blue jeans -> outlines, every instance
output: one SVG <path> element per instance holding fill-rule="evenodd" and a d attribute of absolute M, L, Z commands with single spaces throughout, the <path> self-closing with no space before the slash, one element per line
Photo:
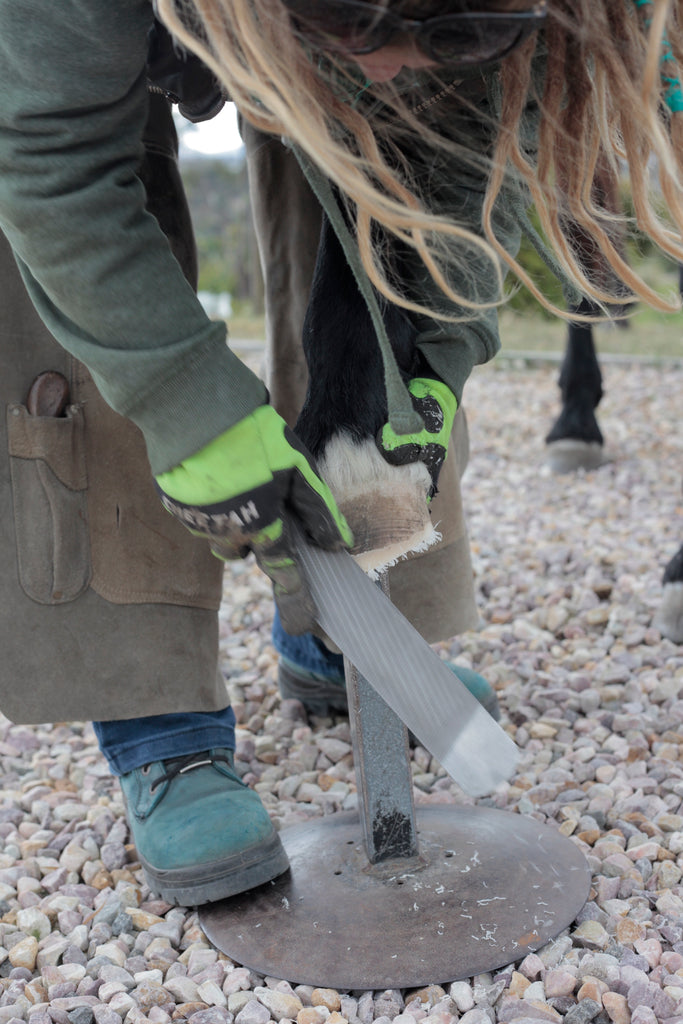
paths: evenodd
<path fill-rule="evenodd" d="M 219 747 L 235 750 L 235 716 L 230 706 L 220 711 L 167 714 L 123 720 L 97 721 L 93 724 L 100 748 L 114 774 L 121 775 L 154 761 L 164 760 Z M 323 643 L 311 634 L 291 636 L 285 632 L 276 608 L 272 631 L 272 641 L 277 652 L 301 668 L 344 683 L 343 657 L 328 650 Z"/>
<path fill-rule="evenodd" d="M 235 717 L 231 706 L 218 711 L 167 714 L 126 720 L 115 720 L 92 722 L 99 745 L 107 760 L 111 771 L 116 775 L 121 775 L 151 762 L 192 754 L 214 748 L 235 749 Z"/>
<path fill-rule="evenodd" d="M 300 636 L 291 636 L 284 631 L 279 614 L 276 607 L 272 629 L 272 643 L 278 653 L 301 668 L 314 673 L 344 683 L 344 663 L 342 655 L 331 652 L 318 638 L 311 634 L 304 634 Z"/>

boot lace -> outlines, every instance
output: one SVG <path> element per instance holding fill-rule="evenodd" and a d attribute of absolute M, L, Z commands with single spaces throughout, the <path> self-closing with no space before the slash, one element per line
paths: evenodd
<path fill-rule="evenodd" d="M 172 781 L 177 775 L 184 774 L 201 767 L 208 766 L 221 762 L 231 767 L 231 763 L 227 755 L 208 751 L 198 753 L 170 759 L 163 761 L 166 772 L 154 780 L 150 786 L 150 792 L 153 793 L 162 783 Z"/>

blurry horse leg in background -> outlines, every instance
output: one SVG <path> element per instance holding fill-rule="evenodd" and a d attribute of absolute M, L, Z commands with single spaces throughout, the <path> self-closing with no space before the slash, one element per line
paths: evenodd
<path fill-rule="evenodd" d="M 562 411 L 546 437 L 549 464 L 554 472 L 564 473 L 582 469 L 595 469 L 606 460 L 603 452 L 604 440 L 594 412 L 603 396 L 602 377 L 594 340 L 594 323 L 576 320 L 569 323 L 566 348 L 558 383 L 561 391 Z M 593 242 L 578 225 L 573 225 L 571 232 L 575 250 L 590 280 L 601 289 L 613 293 L 626 292 L 624 286 L 619 283 L 604 257 Z M 614 182 L 606 167 L 598 164 L 593 189 L 593 199 L 596 206 L 612 214 L 621 213 L 621 202 Z M 600 309 L 590 300 L 585 298 L 576 306 L 571 308 L 570 312 L 586 316 L 600 316 Z M 627 326 L 623 308 L 615 307 L 614 312 L 616 325 Z M 614 231 L 610 224 L 606 224 L 607 230 Z"/>
<path fill-rule="evenodd" d="M 683 644 L 683 544 L 666 566 L 663 577 L 663 595 L 660 607 L 653 620 L 653 624 L 660 632 L 664 636 L 676 643 Z M 679 290 L 683 297 L 683 265 L 679 265 Z"/>
<path fill-rule="evenodd" d="M 548 457 L 552 470 L 557 473 L 565 473 L 581 469 L 595 469 L 605 461 L 603 450 L 604 440 L 594 412 L 603 396 L 602 375 L 595 348 L 592 324 L 579 321 L 569 322 L 566 347 L 558 382 L 562 399 L 561 413 L 546 437 Z M 598 310 L 590 300 L 585 299 L 571 312 L 588 315 L 597 315 Z"/>
<path fill-rule="evenodd" d="M 683 544 L 676 554 L 666 566 L 663 578 L 663 595 L 661 604 L 653 619 L 653 625 L 664 636 L 676 643 L 683 644 Z"/>
<path fill-rule="evenodd" d="M 594 342 L 594 327 L 591 323 L 575 321 L 569 323 L 567 345 L 559 379 L 563 409 L 546 438 L 549 462 L 553 471 L 559 473 L 596 468 L 606 460 L 603 451 L 604 440 L 594 412 L 603 395 L 601 371 Z M 653 619 L 653 624 L 666 638 L 683 645 L 683 544 L 664 570 L 662 604 Z M 601 288 L 614 292 L 618 285 L 605 260 L 580 229 L 574 230 L 574 243 L 591 278 Z M 596 203 L 608 211 L 619 212 L 620 202 L 617 190 L 608 176 L 598 168 L 593 194 Z M 572 311 L 587 315 L 597 314 L 597 308 L 587 298 Z M 617 307 L 615 325 L 626 327 L 629 321 L 618 317 L 625 311 Z M 683 266 L 679 266 L 679 290 L 683 296 Z"/>

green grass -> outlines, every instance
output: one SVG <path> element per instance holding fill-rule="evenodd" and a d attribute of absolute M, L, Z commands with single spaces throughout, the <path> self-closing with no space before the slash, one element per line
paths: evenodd
<path fill-rule="evenodd" d="M 649 309 L 640 309 L 629 321 L 629 326 L 625 329 L 617 328 L 612 325 L 598 324 L 593 329 L 596 347 L 599 354 L 629 355 L 652 358 L 683 358 L 683 314 L 661 314 Z M 560 353 L 564 350 L 567 330 L 566 324 L 558 319 L 550 320 L 537 313 L 519 313 L 509 310 L 502 310 L 500 318 L 500 330 L 503 352 Z"/>
<path fill-rule="evenodd" d="M 252 340 L 265 340 L 265 317 L 262 315 L 258 315 L 247 313 L 233 315 L 228 321 L 228 329 L 230 338 Z"/>
<path fill-rule="evenodd" d="M 618 329 L 610 325 L 597 325 L 594 329 L 594 340 L 599 354 L 630 355 L 656 358 L 683 358 L 683 314 L 663 315 L 648 309 L 642 309 L 635 313 L 627 329 Z M 564 351 L 567 325 L 559 319 L 551 320 L 535 312 L 518 312 L 505 309 L 501 312 L 500 328 L 503 353 L 560 353 Z M 231 318 L 228 325 L 230 337 L 236 341 L 242 339 L 254 342 L 265 339 L 264 317 L 244 314 Z"/>
<path fill-rule="evenodd" d="M 661 314 L 641 304 L 636 307 L 626 329 L 617 328 L 610 324 L 595 324 L 594 337 L 598 353 L 648 358 L 683 359 L 683 313 Z M 565 321 L 545 315 L 536 304 L 531 301 L 520 309 L 504 307 L 500 315 L 500 329 L 503 353 L 560 353 L 564 351 L 567 327 Z M 677 285 L 677 276 L 673 265 L 664 263 L 659 256 L 638 260 L 638 269 L 645 279 L 661 294 L 672 296 Z M 238 306 L 228 325 L 231 338 L 257 341 L 265 338 L 265 324 L 263 315 L 254 315 L 247 302 Z"/>

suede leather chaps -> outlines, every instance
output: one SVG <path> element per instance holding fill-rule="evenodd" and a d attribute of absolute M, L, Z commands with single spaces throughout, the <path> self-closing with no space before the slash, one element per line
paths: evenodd
<path fill-rule="evenodd" d="M 1 588 L 0 643 L 5 662 L 0 684 L 0 711 L 16 723 L 129 718 L 172 712 L 211 710 L 226 706 L 228 698 L 218 665 L 218 611 L 223 585 L 223 564 L 162 509 L 153 486 L 142 437 L 135 426 L 112 411 L 100 397 L 86 369 L 58 346 L 35 313 L 6 240 L 0 235 L 0 337 L 5 355 L 0 391 L 3 407 L 0 448 L 0 584 Z M 290 423 L 296 418 L 307 383 L 300 339 L 316 251 L 321 214 L 292 154 L 278 141 L 244 125 L 252 205 L 266 287 L 267 319 L 267 377 L 273 403 Z M 397 565 L 390 573 L 391 598 L 432 643 L 477 625 L 470 557 L 458 480 L 468 459 L 465 416 L 459 412 L 433 513 L 443 538 L 439 546 Z M 177 167 L 177 139 L 166 101 L 153 95 L 145 140 L 147 153 L 140 174 L 147 188 L 149 202 L 189 279 L 195 283 L 196 263 L 192 231 Z M 50 369 L 66 376 L 71 392 L 66 416 L 33 416 L 26 409 L 26 395 L 35 376 Z"/>

